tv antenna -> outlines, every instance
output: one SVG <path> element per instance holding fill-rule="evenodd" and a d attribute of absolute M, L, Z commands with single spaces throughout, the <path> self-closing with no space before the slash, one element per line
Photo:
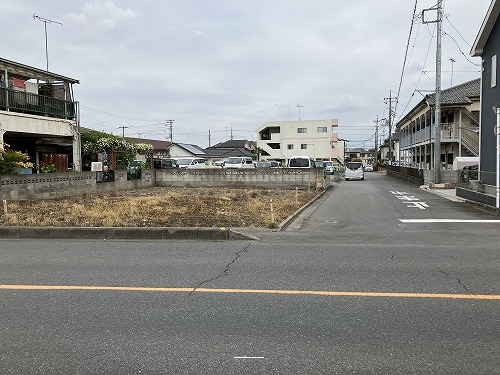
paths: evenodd
<path fill-rule="evenodd" d="M 53 23 L 57 24 L 62 25 L 62 23 L 52 20 L 40 17 L 34 13 L 33 15 L 33 19 L 40 20 L 38 21 L 44 22 L 45 34 L 45 42 L 46 62 L 46 70 L 49 71 L 48 64 L 48 47 L 47 28 L 47 23 Z"/>

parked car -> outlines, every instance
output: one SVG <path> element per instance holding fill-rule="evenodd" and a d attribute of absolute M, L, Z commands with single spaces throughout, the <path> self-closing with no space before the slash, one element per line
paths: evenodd
<path fill-rule="evenodd" d="M 271 168 L 282 168 L 282 166 L 281 162 L 277 161 L 274 161 L 272 160 L 268 162 L 271 164 Z"/>
<path fill-rule="evenodd" d="M 244 169 L 255 168 L 253 161 L 251 157 L 230 157 L 225 161 L 224 166 L 224 168 L 229 169 Z"/>
<path fill-rule="evenodd" d="M 347 162 L 346 165 L 345 174 L 344 176 L 346 181 L 354 179 L 364 180 L 364 173 L 363 166 L 361 162 Z"/>
<path fill-rule="evenodd" d="M 365 165 L 364 170 L 366 172 L 373 172 L 373 168 L 372 165 L 368 164 L 369 165 Z"/>
<path fill-rule="evenodd" d="M 289 159 L 288 166 L 290 168 L 314 168 L 315 166 L 314 161 L 310 157 L 304 156 L 293 156 Z"/>
<path fill-rule="evenodd" d="M 255 163 L 255 167 L 258 169 L 262 169 L 264 168 L 266 169 L 270 169 L 272 166 L 271 162 L 265 161 L 260 161 Z"/>
<path fill-rule="evenodd" d="M 323 160 L 314 160 L 314 164 L 315 168 L 325 168 L 325 164 Z"/>
<path fill-rule="evenodd" d="M 176 158 L 179 168 L 187 168 L 191 169 L 196 167 L 197 169 L 200 168 L 204 168 L 206 167 L 204 158 L 194 157 L 185 157 L 183 158 Z"/>
<path fill-rule="evenodd" d="M 153 165 L 155 169 L 164 169 L 177 168 L 179 167 L 176 160 L 174 159 L 167 158 L 165 159 L 157 159 L 153 160 Z"/>

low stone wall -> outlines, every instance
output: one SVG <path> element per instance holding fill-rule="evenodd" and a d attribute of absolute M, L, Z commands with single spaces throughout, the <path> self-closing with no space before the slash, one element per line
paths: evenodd
<path fill-rule="evenodd" d="M 440 179 L 441 179 L 440 183 L 448 183 L 455 184 L 460 182 L 460 175 L 461 171 L 457 170 L 441 170 L 440 173 Z M 428 184 L 434 182 L 434 170 L 424 170 L 424 184 Z"/>
<path fill-rule="evenodd" d="M 317 169 L 295 169 L 279 168 L 281 169 L 261 170 L 205 169 L 195 170 L 175 169 L 143 170 L 141 179 L 135 180 L 127 180 L 127 170 L 119 170 L 114 172 L 114 181 L 101 182 L 101 175 L 97 172 L 77 172 L 23 175 L 0 175 L 0 199 L 12 201 L 49 199 L 74 196 L 84 194 L 91 194 L 151 187 L 156 186 L 189 187 L 248 187 L 273 189 L 278 188 L 288 189 L 299 188 L 324 188 L 324 181 L 323 170 Z"/>
<path fill-rule="evenodd" d="M 315 188 L 319 183 L 323 189 L 324 178 L 322 169 L 300 169 L 278 168 L 269 170 L 247 169 L 170 169 L 156 170 L 156 186 L 189 187 L 242 187 L 275 188 L 292 189 L 296 187 L 303 188 Z"/>
<path fill-rule="evenodd" d="M 115 171 L 115 181 L 105 182 L 99 181 L 97 172 L 77 172 L 38 174 L 16 175 L 0 175 L 0 199 L 13 201 L 50 199 L 102 192 L 106 192 L 154 186 L 154 174 L 152 170 L 144 170 L 140 180 L 127 180 L 127 173 L 124 169 L 123 171 Z"/>

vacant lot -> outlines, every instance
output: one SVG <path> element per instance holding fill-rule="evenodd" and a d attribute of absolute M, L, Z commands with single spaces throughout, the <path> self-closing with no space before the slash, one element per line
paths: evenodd
<path fill-rule="evenodd" d="M 292 214 L 300 207 L 316 196 L 319 192 L 304 190 L 231 189 L 227 188 L 149 188 L 144 189 L 93 195 L 84 195 L 76 197 L 38 201 L 7 202 L 7 216 L 2 209 L 0 225 L 21 226 L 134 227 L 274 227 Z"/>

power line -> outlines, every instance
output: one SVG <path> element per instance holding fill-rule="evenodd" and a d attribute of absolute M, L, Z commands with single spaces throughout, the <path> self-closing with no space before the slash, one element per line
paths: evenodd
<path fill-rule="evenodd" d="M 410 27 L 406 49 L 401 74 L 400 81 L 397 94 L 397 97 L 399 97 L 401 89 L 407 60 L 409 47 L 410 45 L 412 32 L 416 17 L 417 6 L 418 0 L 415 0 L 414 10 L 413 12 L 412 21 Z M 397 107 L 397 102 L 396 100 L 395 111 L 396 113 Z"/>
<path fill-rule="evenodd" d="M 421 79 L 424 74 L 430 79 L 427 75 L 426 71 L 422 70 L 414 90 L 410 98 L 405 107 L 401 113 L 405 113 L 407 108 L 411 101 L 420 83 Z M 425 58 L 423 64 L 422 68 L 425 68 L 426 63 L 429 56 L 430 51 L 436 28 L 436 25 L 434 25 L 434 30 L 431 37 Z"/>
<path fill-rule="evenodd" d="M 449 19 L 449 15 L 446 15 L 445 18 L 448 22 L 449 24 L 450 22 L 450 25 L 457 33 L 467 45 L 471 48 L 472 48 L 471 44 L 469 43 L 468 42 L 460 33 L 453 25 Z"/>
<path fill-rule="evenodd" d="M 108 115 L 121 118 L 127 118 L 130 120 L 146 122 L 162 123 L 162 120 L 153 120 L 145 119 L 133 118 L 133 117 L 116 114 L 88 107 L 81 105 L 80 104 L 80 108 L 83 108 L 92 111 L 105 114 Z"/>

